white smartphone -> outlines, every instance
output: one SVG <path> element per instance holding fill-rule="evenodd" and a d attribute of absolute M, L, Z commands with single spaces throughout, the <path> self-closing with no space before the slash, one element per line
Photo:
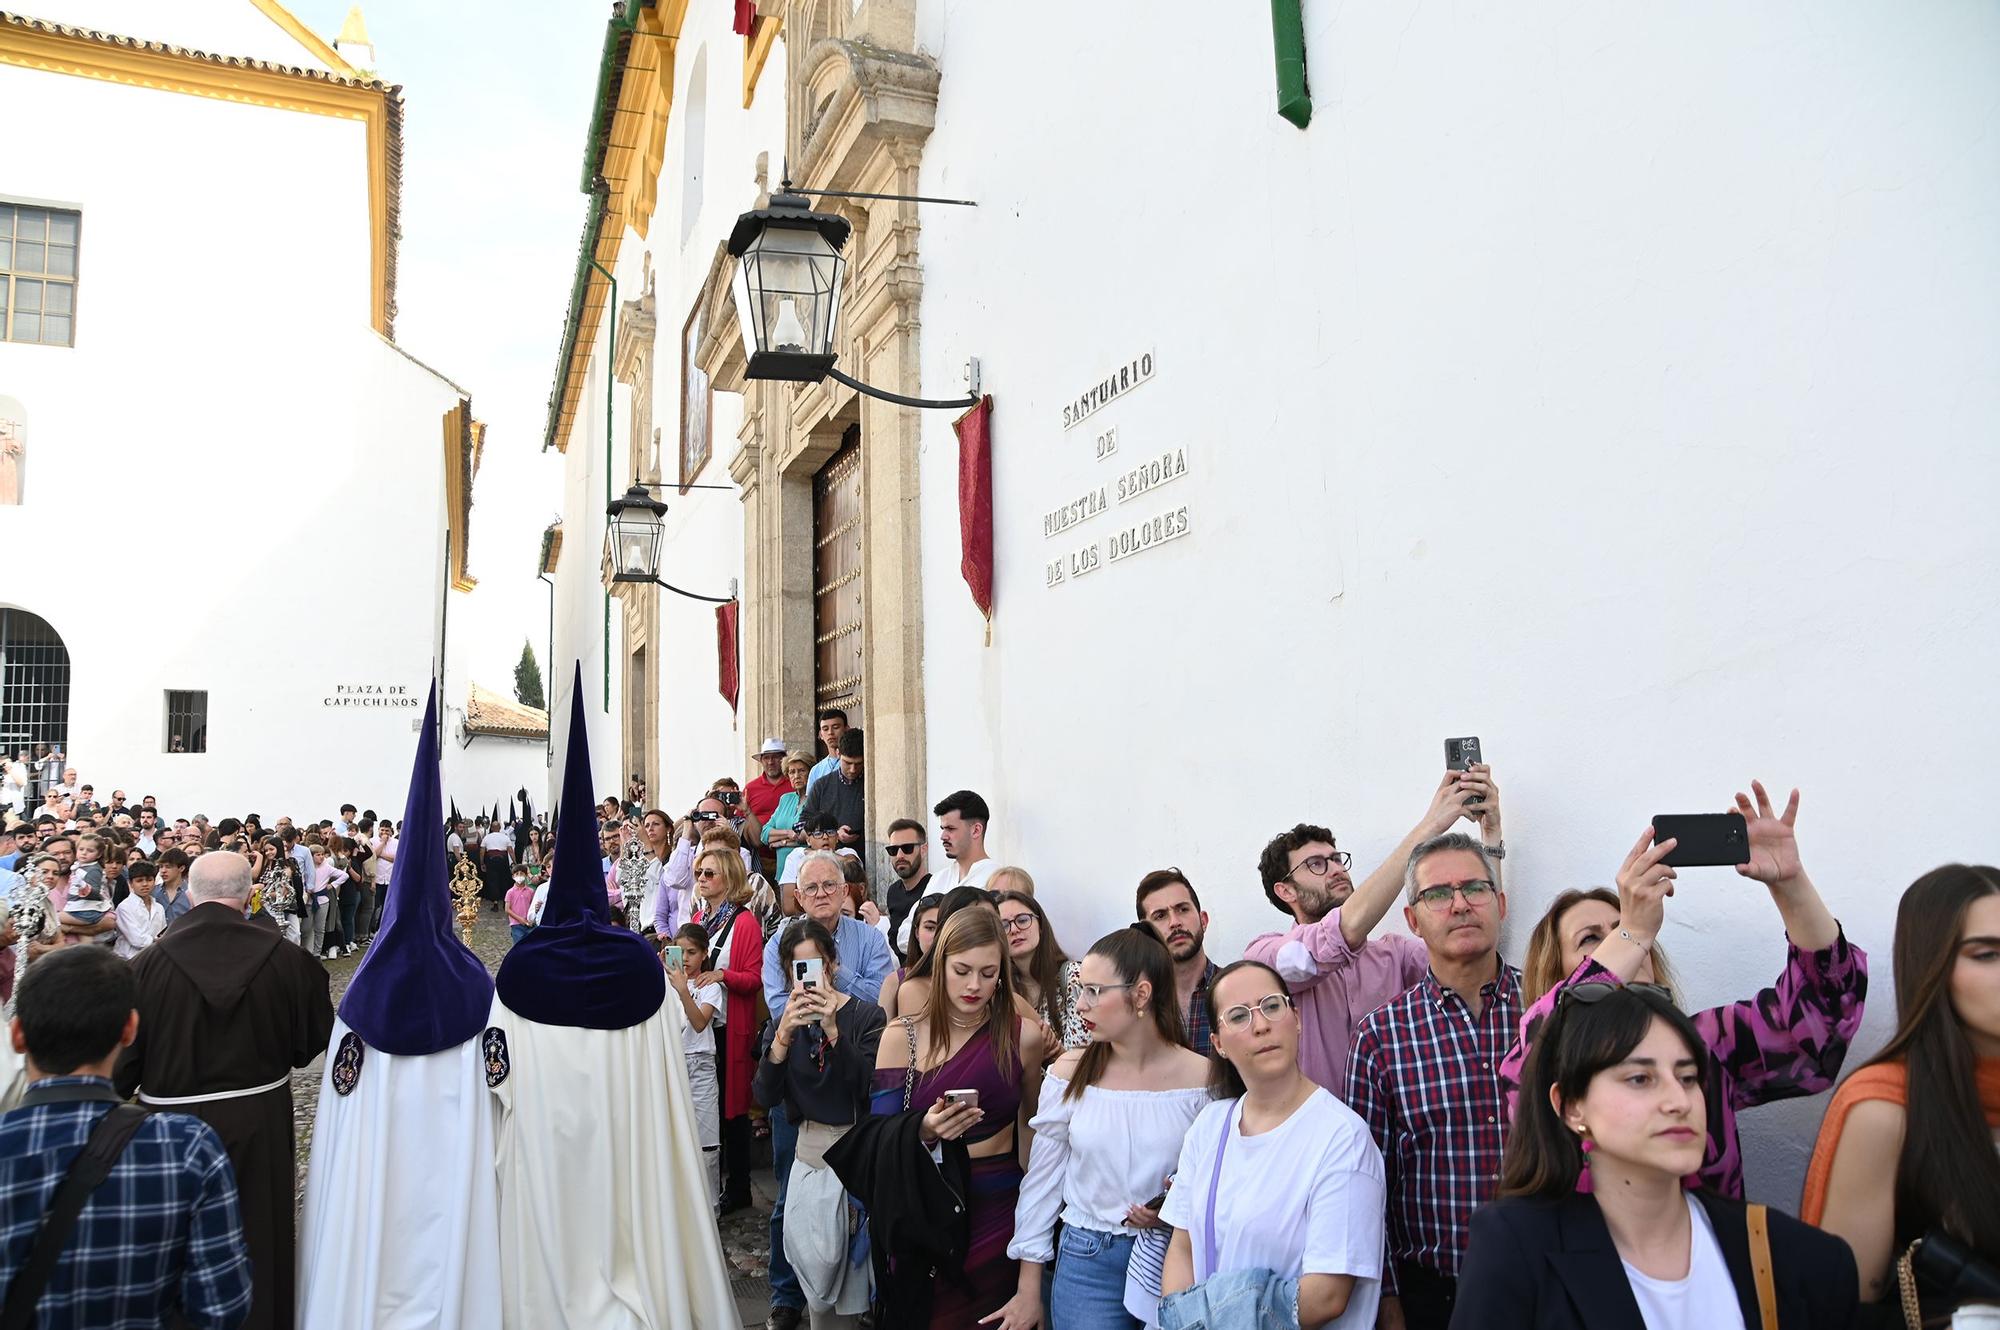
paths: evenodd
<path fill-rule="evenodd" d="M 823 973 L 823 962 L 819 957 L 794 960 L 794 972 L 796 982 L 809 989 L 819 987 Z"/>

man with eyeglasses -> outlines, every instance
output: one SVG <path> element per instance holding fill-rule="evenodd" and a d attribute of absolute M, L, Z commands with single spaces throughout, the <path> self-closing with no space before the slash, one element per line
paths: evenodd
<path fill-rule="evenodd" d="M 1297 997 L 1301 1026 L 1300 1064 L 1306 1075 L 1338 1097 L 1346 1095 L 1348 1061 L 1356 1029 L 1366 1016 L 1422 979 L 1429 961 L 1424 946 L 1414 938 L 1393 932 L 1370 938 L 1402 891 L 1405 868 L 1414 847 L 1449 830 L 1461 817 L 1477 821 L 1489 843 L 1497 844 L 1501 830 L 1498 791 L 1483 763 L 1466 772 L 1446 772 L 1425 815 L 1357 890 L 1349 874 L 1351 855 L 1338 849 L 1330 830 L 1303 823 L 1272 839 L 1261 853 L 1259 870 L 1267 900 L 1294 920 L 1291 928 L 1253 938 L 1244 955 L 1276 969 Z"/>
<path fill-rule="evenodd" d="M 831 933 L 840 962 L 831 981 L 836 989 L 872 1003 L 879 1003 L 881 986 L 896 966 L 887 941 L 876 927 L 840 912 L 847 892 L 840 854 L 815 848 L 793 858 L 801 861 L 795 891 L 806 916 Z M 770 1277 L 772 1310 L 767 1326 L 788 1330 L 801 1324 L 805 1302 L 797 1278 L 784 1258 L 782 1226 L 785 1197 L 799 1133 L 781 1101 L 769 1108 L 774 1173 L 779 1185 L 770 1227 Z M 768 1052 L 769 1040 L 779 1026 L 792 985 L 778 954 L 783 930 L 774 930 L 763 951 L 762 983 L 771 1018 L 761 1056 Z"/>
<path fill-rule="evenodd" d="M 928 892 L 932 876 L 928 870 L 927 835 L 924 825 L 914 819 L 900 818 L 890 823 L 884 845 L 895 880 L 885 892 L 885 906 L 892 946 L 899 957 L 906 957 L 909 943 L 906 924 L 916 901 Z"/>
<path fill-rule="evenodd" d="M 1428 963 L 1419 983 L 1363 1020 L 1357 1032 L 1345 1091 L 1348 1104 L 1367 1122 L 1386 1163 L 1388 1259 L 1380 1325 L 1418 1330 L 1447 1330 L 1455 1303 L 1459 1270 L 1473 1211 L 1494 1196 L 1501 1167 L 1507 1117 L 1498 1069 L 1518 1031 L 1522 1010 L 1520 972 L 1499 956 L 1499 935 L 1506 904 L 1490 849 L 1465 833 L 1447 832 L 1413 847 L 1405 877 L 1405 920 L 1425 945 Z"/>

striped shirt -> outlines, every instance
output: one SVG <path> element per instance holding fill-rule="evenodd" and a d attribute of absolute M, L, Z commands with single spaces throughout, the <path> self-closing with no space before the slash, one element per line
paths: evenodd
<path fill-rule="evenodd" d="M 1367 1123 L 1384 1158 L 1388 1197 L 1387 1232 L 1390 1263 L 1384 1270 L 1384 1293 L 1395 1293 L 1394 1261 L 1410 1262 L 1451 1278 L 1457 1275 L 1474 1209 L 1492 1198 L 1497 1187 L 1508 1117 L 1499 1070 L 1518 1029 L 1522 1009 L 1519 971 L 1502 963 L 1499 975 L 1481 988 L 1481 1010 L 1477 1016 L 1428 969 L 1420 982 L 1364 1019 L 1357 1031 L 1348 1071 L 1346 1101 Z"/>
<path fill-rule="evenodd" d="M 208 1125 L 189 1115 L 160 1112 L 142 1123 L 108 1177 L 89 1199 L 37 1305 L 40 1330 L 156 1330 L 175 1307 L 196 1327 L 232 1327 L 240 1324 L 252 1304 L 251 1273 L 241 1227 L 234 1175 L 220 1139 Z M 36 1102 L 36 1090 L 73 1086 L 113 1087 L 109 1079 L 65 1075 L 31 1084 L 24 1106 L 0 1116 L 0 1287 L 6 1287 L 23 1263 L 65 1173 L 111 1104 L 103 1101 Z"/>

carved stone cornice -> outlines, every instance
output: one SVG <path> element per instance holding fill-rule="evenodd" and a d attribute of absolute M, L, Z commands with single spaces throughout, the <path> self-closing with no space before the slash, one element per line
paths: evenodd
<path fill-rule="evenodd" d="M 651 356 L 654 348 L 656 325 L 654 300 L 650 292 L 641 299 L 624 301 L 619 304 L 617 335 L 613 350 L 612 366 L 614 377 L 620 382 L 636 387 L 646 362 Z"/>
<path fill-rule="evenodd" d="M 835 38 L 816 43 L 801 59 L 795 84 L 797 109 L 795 179 L 825 188 L 850 188 L 878 147 L 890 144 L 922 145 L 934 128 L 940 76 L 937 66 L 925 56 L 888 50 L 864 42 Z"/>

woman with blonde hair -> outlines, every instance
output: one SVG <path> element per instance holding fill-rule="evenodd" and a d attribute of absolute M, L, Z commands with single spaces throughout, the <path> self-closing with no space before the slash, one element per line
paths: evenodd
<path fill-rule="evenodd" d="M 709 956 L 716 967 L 699 974 L 692 983 L 697 988 L 720 982 L 728 995 L 723 1013 L 724 1037 L 716 1063 L 722 1096 L 721 1165 L 725 1179 L 720 1205 L 722 1214 L 750 1206 L 750 1110 L 756 1058 L 757 1004 L 762 985 L 763 931 L 755 913 L 747 908 L 752 891 L 739 853 L 723 845 L 705 846 L 696 856 L 693 873 L 696 908 L 693 922 L 702 926 L 710 938 Z"/>
<path fill-rule="evenodd" d="M 870 1120 L 859 1124 L 827 1156 L 845 1184 L 869 1209 L 876 1281 L 884 1325 L 929 1325 L 938 1330 L 965 1330 L 1002 1309 L 1016 1289 L 1016 1270 L 1007 1255 L 1032 1119 L 1037 1109 L 1043 1059 L 1041 1030 L 1014 1012 L 1011 964 L 996 913 L 986 909 L 963 909 L 939 930 L 932 955 L 934 978 L 921 1011 L 898 1019 L 883 1035 L 876 1058 Z M 905 1179 L 940 1168 L 964 1202 L 964 1213 L 931 1217 Z M 962 1253 L 962 1275 L 951 1257 Z"/>

